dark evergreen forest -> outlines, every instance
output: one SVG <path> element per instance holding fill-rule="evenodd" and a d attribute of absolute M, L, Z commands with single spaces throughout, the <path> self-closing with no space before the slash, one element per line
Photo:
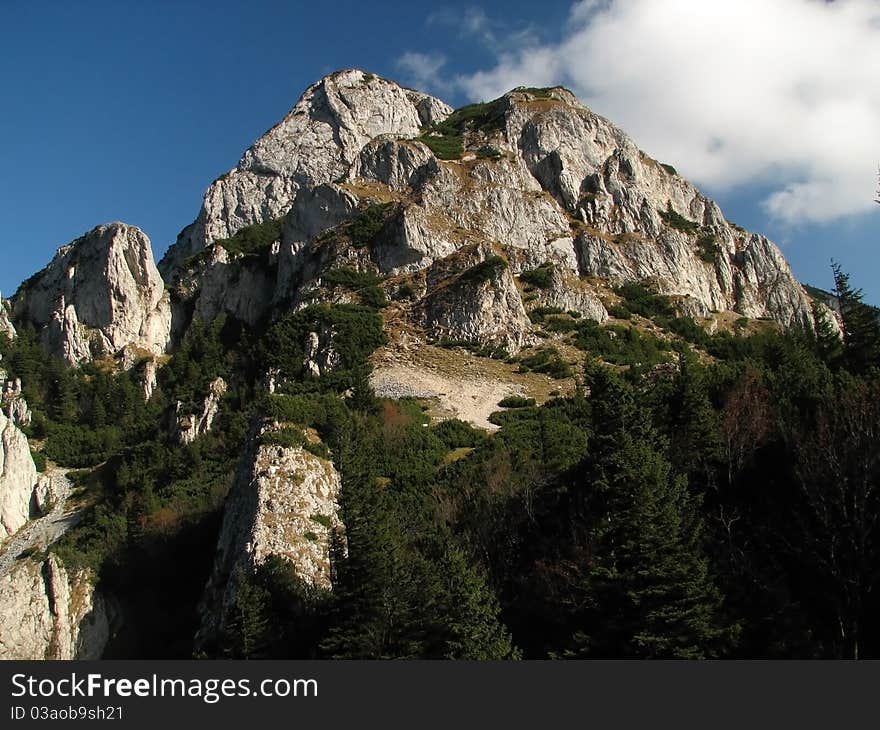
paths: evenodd
<path fill-rule="evenodd" d="M 651 320 L 663 329 L 663 337 L 613 329 L 548 311 L 537 314 L 549 332 L 566 331 L 587 355 L 576 394 L 535 405 L 533 401 L 509 402 L 492 417 L 500 429 L 492 435 L 456 420 L 431 424 L 419 402 L 379 400 L 369 390 L 369 355 L 384 342 L 381 310 L 385 303 L 372 286 L 360 304 L 316 304 L 252 331 L 228 319 L 193 323 L 163 368 L 154 397 L 144 402 L 138 367 L 119 373 L 105 357 L 75 369 L 46 357 L 35 332 L 21 323 L 17 339 L 0 343 L 4 367 L 22 380 L 35 418 L 28 432 L 41 456 L 70 468 L 88 517 L 53 547 L 69 566 L 89 566 L 124 618 L 106 656 L 132 658 L 191 657 L 198 620 L 197 606 L 212 566 L 225 497 L 252 423 L 269 418 L 315 428 L 342 477 L 341 510 L 347 548 L 333 551 L 334 591 L 323 593 L 303 584 L 283 559 L 268 560 L 239 590 L 233 627 L 199 656 L 269 658 L 880 658 L 880 331 L 876 311 L 864 305 L 844 272 L 835 267 L 835 296 L 845 328 L 842 340 L 823 316 L 816 329 L 739 328 L 710 335 L 644 286 L 625 287 L 615 317 Z M 217 375 L 229 383 L 214 430 L 186 446 L 172 443 L 167 422 L 176 402 L 196 403 Z M 304 335 L 322 323 L 332 325 L 342 364 L 326 377 L 314 378 L 302 368 Z M 268 395 L 263 381 L 268 366 L 291 375 L 277 394 Z"/>

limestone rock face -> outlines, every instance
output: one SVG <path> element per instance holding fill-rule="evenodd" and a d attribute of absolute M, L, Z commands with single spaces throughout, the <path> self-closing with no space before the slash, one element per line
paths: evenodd
<path fill-rule="evenodd" d="M 214 419 L 219 411 L 220 400 L 227 390 L 227 385 L 223 378 L 218 377 L 210 384 L 208 393 L 205 397 L 200 414 L 180 414 L 182 404 L 178 402 L 177 409 L 177 438 L 179 443 L 184 444 L 192 443 L 197 438 L 211 430 Z"/>
<path fill-rule="evenodd" d="M 514 352 L 535 337 L 526 311 L 540 306 L 559 308 L 602 322 L 608 317 L 603 303 L 612 286 L 631 281 L 648 282 L 661 293 L 674 296 L 681 312 L 695 317 L 723 311 L 772 319 L 785 326 L 812 323 L 811 303 L 778 249 L 764 237 L 747 232 L 726 220 L 719 207 L 669 167 L 650 158 L 620 129 L 587 109 L 566 89 L 516 90 L 465 115 L 464 123 L 439 101 L 355 69 L 331 75 L 309 88 L 291 112 L 245 152 L 237 167 L 210 187 L 198 220 L 185 232 L 163 261 L 183 302 L 206 321 L 223 312 L 252 325 L 314 300 L 358 302 L 356 293 L 329 289 L 320 282 L 328 270 L 344 268 L 386 276 L 385 293 L 408 292 L 392 315 L 424 341 L 445 337 L 497 345 Z M 215 240 L 283 215 L 280 238 L 259 252 L 231 253 Z M 458 284 L 463 262 L 476 251 L 505 259 L 506 267 L 481 283 Z M 439 159 L 430 125 L 444 119 L 459 125 L 463 153 L 456 159 Z M 550 285 L 535 291 L 517 277 L 542 265 L 554 271 Z M 59 337 L 77 326 L 72 317 L 59 319 Z M 316 374 L 325 367 L 311 356 L 306 366 Z M 315 352 L 324 348 L 321 332 L 316 334 Z M 191 268 L 192 254 L 200 251 L 198 267 Z"/>
<path fill-rule="evenodd" d="M 778 248 L 762 236 L 752 235 L 727 221 L 716 204 L 668 167 L 648 157 L 618 128 L 581 105 L 569 92 L 554 88 L 549 99 L 531 100 L 515 92 L 508 95 L 513 107 L 507 118 L 507 138 L 516 140 L 523 160 L 540 185 L 571 215 L 581 219 L 574 245 L 581 275 L 606 277 L 621 281 L 652 280 L 662 293 L 689 297 L 700 303 L 705 311 L 733 310 L 750 317 L 768 316 L 784 325 L 812 322 L 809 300 Z"/>
<path fill-rule="evenodd" d="M 31 422 L 31 413 L 27 403 L 22 394 L 22 384 L 20 378 L 6 379 L 4 370 L 0 374 L 0 405 L 7 418 L 17 425 L 28 426 Z"/>
<path fill-rule="evenodd" d="M 422 323 L 435 337 L 461 341 L 485 343 L 503 348 L 512 353 L 518 352 L 526 341 L 530 323 L 506 261 L 489 251 L 477 249 L 472 265 L 455 274 L 436 287 L 425 297 L 421 310 Z"/>
<path fill-rule="evenodd" d="M 91 660 L 100 659 L 110 635 L 110 624 L 105 600 L 94 590 L 87 573 L 69 574 L 60 560 L 51 554 L 47 559 L 39 563 L 28 560 L 19 560 L 8 573 L 0 578 L 0 659 L 39 660 L 47 659 L 66 660 L 74 659 Z"/>
<path fill-rule="evenodd" d="M 151 399 L 158 382 L 157 374 L 158 370 L 158 365 L 155 359 L 149 359 L 144 364 L 142 374 L 141 372 L 144 398 L 147 402 Z"/>
<path fill-rule="evenodd" d="M 29 520 L 31 498 L 37 475 L 27 439 L 11 420 L 0 412 L 0 539 L 11 536 Z"/>
<path fill-rule="evenodd" d="M 240 463 L 235 482 L 226 503 L 223 522 L 215 556 L 214 568 L 205 591 L 202 606 L 203 623 L 199 635 L 200 641 L 207 641 L 225 626 L 229 609 L 234 601 L 240 575 L 251 574 L 272 555 L 289 560 L 299 578 L 308 585 L 328 590 L 332 589 L 329 564 L 331 536 L 343 529 L 338 514 L 339 476 L 332 463 L 321 458 L 300 447 L 286 447 L 261 443 L 258 435 L 251 442 Z"/>
<path fill-rule="evenodd" d="M 39 515 L 47 515 L 60 501 L 64 500 L 69 490 L 69 486 L 64 484 L 64 479 L 59 479 L 56 474 L 47 473 L 39 476 L 36 484 L 33 490 L 33 502 Z"/>
<path fill-rule="evenodd" d="M 72 365 L 91 359 L 94 348 L 115 356 L 126 348 L 135 348 L 154 354 L 162 353 L 168 343 L 171 317 L 169 297 L 153 260 L 149 239 L 140 229 L 120 222 L 98 226 L 80 238 L 58 249 L 53 261 L 43 270 L 22 285 L 15 297 L 15 312 L 42 330 L 44 342 L 53 353 L 62 356 Z"/>
<path fill-rule="evenodd" d="M 11 321 L 7 307 L 7 302 L 0 297 L 0 335 L 6 335 L 11 341 L 16 335 L 16 331 Z"/>
<path fill-rule="evenodd" d="M 205 194 L 202 210 L 194 223 L 183 231 L 160 265 L 169 280 L 180 263 L 214 240 L 229 237 L 245 226 L 282 216 L 287 212 L 298 189 L 335 181 L 345 174 L 366 143 L 380 135 L 416 136 L 423 125 L 438 121 L 452 110 L 447 105 L 425 94 L 403 88 L 393 82 L 356 69 L 349 69 L 329 75 L 307 89 L 288 115 L 256 141 L 244 154 L 236 167 L 214 182 Z"/>

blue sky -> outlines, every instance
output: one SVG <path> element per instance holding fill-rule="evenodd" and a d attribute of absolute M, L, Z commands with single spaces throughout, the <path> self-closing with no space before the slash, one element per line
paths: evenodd
<path fill-rule="evenodd" d="M 0 291 L 10 295 L 22 280 L 48 263 L 55 249 L 103 221 L 122 220 L 142 227 L 152 240 L 157 259 L 198 211 L 203 191 L 214 178 L 235 164 L 243 150 L 290 109 L 306 86 L 331 70 L 355 65 L 427 89 L 458 105 L 522 84 L 560 82 L 574 89 L 596 110 L 624 127 L 649 154 L 671 163 L 715 198 L 732 220 L 777 240 L 802 281 L 829 286 L 829 258 L 838 259 L 870 301 L 880 305 L 880 206 L 873 203 L 880 148 L 878 86 L 862 74 L 879 69 L 873 49 L 880 48 L 876 0 L 840 0 L 832 17 L 818 17 L 811 0 L 776 0 L 777 16 L 767 18 L 758 0 L 720 0 L 702 6 L 729 6 L 730 16 L 696 17 L 694 0 L 664 0 L 665 15 L 658 20 L 647 0 L 409 4 L 393 2 L 210 2 L 13 2 L 6 0 L 0 27 L 0 135 L 5 142 L 0 190 Z M 819 23 L 846 54 L 829 42 L 828 58 L 796 40 Z M 745 63 L 736 24 L 753 29 Z M 757 28 L 764 18 L 774 33 L 762 44 Z M 701 22 L 711 29 L 721 27 L 708 49 Z M 679 12 L 689 23 L 667 27 Z M 773 57 L 761 55 L 772 44 Z"/>

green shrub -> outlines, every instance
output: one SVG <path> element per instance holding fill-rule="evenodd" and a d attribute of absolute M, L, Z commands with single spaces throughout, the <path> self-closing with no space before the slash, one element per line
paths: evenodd
<path fill-rule="evenodd" d="M 479 148 L 476 153 L 476 156 L 481 159 L 497 160 L 502 157 L 501 151 L 494 147 L 488 145 Z"/>
<path fill-rule="evenodd" d="M 550 92 L 556 87 L 517 87 L 515 91 L 527 93 L 537 98 L 551 98 Z"/>
<path fill-rule="evenodd" d="M 377 203 L 368 205 L 358 216 L 355 220 L 349 223 L 346 230 L 351 239 L 353 246 L 360 248 L 369 246 L 383 229 L 395 204 L 388 201 L 388 203 Z"/>
<path fill-rule="evenodd" d="M 658 211 L 662 220 L 670 227 L 688 234 L 695 234 L 700 228 L 699 224 L 686 218 L 677 212 L 672 208 L 671 203 L 668 203 L 666 211 Z"/>
<path fill-rule="evenodd" d="M 579 348 L 615 365 L 627 365 L 652 366 L 666 360 L 667 343 L 652 335 L 640 333 L 636 328 L 614 325 L 602 326 L 595 322 L 588 320 L 579 324 L 574 344 Z"/>
<path fill-rule="evenodd" d="M 711 340 L 711 336 L 691 317 L 673 317 L 669 318 L 659 317 L 654 320 L 658 325 L 691 343 L 704 347 L 708 346 Z"/>
<path fill-rule="evenodd" d="M 309 518 L 313 521 L 319 524 L 329 530 L 332 528 L 332 522 L 330 517 L 326 515 L 318 514 L 314 514 Z"/>
<path fill-rule="evenodd" d="M 47 461 L 45 456 L 41 452 L 37 451 L 31 450 L 31 454 L 35 467 L 38 472 L 45 472 L 47 465 Z"/>
<path fill-rule="evenodd" d="M 559 307 L 551 306 L 542 306 L 534 309 L 529 312 L 528 315 L 532 323 L 543 323 L 548 315 L 560 315 L 565 314 L 565 310 Z"/>
<path fill-rule="evenodd" d="M 367 360 L 374 350 L 386 342 L 382 318 L 373 308 L 354 304 L 317 304 L 286 315 L 279 320 L 267 331 L 260 344 L 261 356 L 267 366 L 277 368 L 288 379 L 305 381 L 304 386 L 311 380 L 304 371 L 305 343 L 310 332 L 332 332 L 332 345 L 339 358 L 338 366 L 331 372 L 323 375 L 320 383 L 312 386 L 322 390 L 345 390 L 363 381 L 369 366 Z"/>
<path fill-rule="evenodd" d="M 542 289 L 548 289 L 552 284 L 554 268 L 552 263 L 547 262 L 535 269 L 523 271 L 519 276 L 520 280 L 526 283 Z"/>
<path fill-rule="evenodd" d="M 710 232 L 706 232 L 701 234 L 697 241 L 698 255 L 700 259 L 707 263 L 712 264 L 716 263 L 721 252 L 721 249 L 714 234 Z"/>
<path fill-rule="evenodd" d="M 503 98 L 488 102 L 470 104 L 455 110 L 452 114 L 443 121 L 434 125 L 431 130 L 446 136 L 462 135 L 467 131 L 489 131 L 502 129 L 504 124 L 504 114 L 505 102 Z"/>
<path fill-rule="evenodd" d="M 678 175 L 676 168 L 671 165 L 664 163 L 660 163 L 661 168 L 670 174 L 674 175 Z"/>
<path fill-rule="evenodd" d="M 492 255 L 461 273 L 459 277 L 459 282 L 465 282 L 482 283 L 491 280 L 507 267 L 507 262 L 502 256 L 496 255 Z"/>
<path fill-rule="evenodd" d="M 458 448 L 474 448 L 484 443 L 487 439 L 485 432 L 475 428 L 469 424 L 457 419 L 450 419 L 440 423 L 432 429 L 434 433 L 444 444 L 450 450 Z"/>
<path fill-rule="evenodd" d="M 446 135 L 424 134 L 417 139 L 425 144 L 438 159 L 449 160 L 455 160 L 460 159 L 464 151 L 462 135 Z"/>
<path fill-rule="evenodd" d="M 257 255 L 268 249 L 272 243 L 281 239 L 283 228 L 284 218 L 279 218 L 248 226 L 242 229 L 229 238 L 218 239 L 213 242 L 221 246 L 231 254 Z"/>
<path fill-rule="evenodd" d="M 284 428 L 265 432 L 261 438 L 262 443 L 268 445 L 275 445 L 287 448 L 300 448 L 306 446 L 306 438 L 301 429 L 290 427 L 282 427 Z"/>
<path fill-rule="evenodd" d="M 506 408 L 521 408 L 534 407 L 536 403 L 535 399 L 516 395 L 511 395 L 503 398 L 498 404 L 499 407 Z"/>
<path fill-rule="evenodd" d="M 339 286 L 345 288 L 356 291 L 365 287 L 378 285 L 382 280 L 377 274 L 370 272 L 362 272 L 349 268 L 343 268 L 330 270 L 323 273 L 321 277 L 322 283 L 331 287 Z"/>
<path fill-rule="evenodd" d="M 549 332 L 571 332 L 576 330 L 578 325 L 577 321 L 567 317 L 554 317 L 547 319 L 544 325 Z"/>
<path fill-rule="evenodd" d="M 519 361 L 521 372 L 532 371 L 549 375 L 555 379 L 562 379 L 570 377 L 574 374 L 569 364 L 564 361 L 556 348 L 546 347 L 538 350 L 533 354 L 521 357 Z"/>
<path fill-rule="evenodd" d="M 418 139 L 429 147 L 436 157 L 447 160 L 460 159 L 464 152 L 464 134 L 469 131 L 485 131 L 500 130 L 504 123 L 504 102 L 502 98 L 491 102 L 471 104 L 456 110 L 444 120 L 426 129 Z M 481 156 L 496 157 L 488 152 Z"/>
<path fill-rule="evenodd" d="M 656 316 L 674 316 L 674 309 L 668 297 L 655 293 L 644 284 L 637 282 L 631 282 L 617 287 L 615 291 L 625 302 L 625 306 L 631 312 L 650 319 Z"/>
<path fill-rule="evenodd" d="M 327 446 L 323 442 L 317 441 L 319 442 L 307 442 L 304 446 L 305 450 L 314 455 L 322 459 L 327 460 L 331 460 L 331 453 Z"/>
<path fill-rule="evenodd" d="M 609 315 L 614 318 L 624 320 L 630 320 L 632 317 L 632 313 L 623 303 L 618 303 L 607 306 L 606 308 Z"/>

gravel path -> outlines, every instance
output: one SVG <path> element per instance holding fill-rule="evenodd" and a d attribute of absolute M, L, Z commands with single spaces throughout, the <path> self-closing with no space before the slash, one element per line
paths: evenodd
<path fill-rule="evenodd" d="M 59 539 L 66 531 L 79 522 L 82 517 L 82 509 L 66 510 L 66 501 L 72 485 L 66 476 L 66 472 L 59 471 L 51 474 L 51 478 L 56 481 L 55 491 L 59 498 L 49 513 L 42 517 L 31 521 L 16 533 L 11 540 L 0 548 L 0 578 L 4 577 L 14 566 L 16 558 L 31 548 L 44 549 Z"/>

